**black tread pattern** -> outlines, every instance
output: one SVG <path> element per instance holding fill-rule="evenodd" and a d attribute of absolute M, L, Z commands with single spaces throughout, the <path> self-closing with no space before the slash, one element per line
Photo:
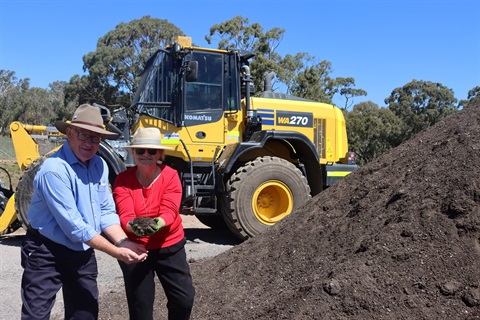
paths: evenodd
<path fill-rule="evenodd" d="M 51 154 L 50 153 L 36 159 L 30 164 L 27 167 L 19 179 L 15 193 L 15 209 L 17 213 L 17 217 L 21 224 L 24 229 L 26 230 L 30 227 L 27 218 L 27 214 L 30 203 L 32 198 L 33 192 L 33 181 L 37 172 L 43 163 Z"/>
<path fill-rule="evenodd" d="M 293 173 L 297 178 L 296 184 L 299 188 L 303 188 L 302 193 L 304 193 L 309 200 L 310 196 L 310 188 L 307 180 L 300 170 L 291 163 L 283 159 L 276 157 L 267 156 L 260 157 L 248 162 L 237 170 L 231 177 L 227 183 L 226 189 L 228 195 L 224 200 L 222 210 L 225 222 L 231 231 L 240 239 L 245 240 L 256 235 L 254 230 L 246 226 L 246 223 L 242 222 L 239 213 L 235 211 L 235 201 L 251 201 L 251 199 L 244 199 L 238 190 L 242 184 L 254 183 L 257 184 L 256 177 L 257 173 L 263 170 L 269 170 L 274 173 L 287 172 Z M 249 222 L 254 221 L 252 216 Z M 257 188 L 258 184 L 253 187 Z M 288 186 L 291 188 L 295 186 Z"/>

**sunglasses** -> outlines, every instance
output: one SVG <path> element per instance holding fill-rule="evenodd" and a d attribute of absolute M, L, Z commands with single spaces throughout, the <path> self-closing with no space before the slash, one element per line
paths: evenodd
<path fill-rule="evenodd" d="M 135 148 L 135 153 L 138 155 L 142 155 L 147 151 L 149 155 L 153 155 L 157 154 L 158 149 L 151 149 L 139 148 Z"/>

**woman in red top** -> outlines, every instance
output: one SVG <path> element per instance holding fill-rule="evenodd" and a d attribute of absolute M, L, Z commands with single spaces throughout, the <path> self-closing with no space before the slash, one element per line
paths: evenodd
<path fill-rule="evenodd" d="M 171 149 L 161 145 L 160 132 L 158 128 L 139 128 L 133 136 L 132 144 L 126 147 L 131 149 L 136 165 L 119 174 L 116 179 L 113 190 L 113 194 L 121 224 L 130 240 L 144 245 L 149 252 L 146 262 L 129 265 L 119 261 L 123 273 L 130 316 L 130 319 L 153 319 L 153 306 L 155 295 L 154 275 L 156 274 L 165 292 L 167 299 L 168 319 L 189 319 L 193 305 L 195 293 L 184 246 L 186 242 L 179 209 L 182 195 L 182 187 L 177 171 L 165 165 L 157 163 L 163 156 L 164 149 Z M 148 231 L 144 230 L 141 225 L 135 222 L 137 217 L 146 217 L 155 218 L 154 223 Z"/>

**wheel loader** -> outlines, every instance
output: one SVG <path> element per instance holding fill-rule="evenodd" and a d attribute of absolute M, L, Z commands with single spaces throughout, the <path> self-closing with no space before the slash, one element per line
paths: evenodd
<path fill-rule="evenodd" d="M 240 239 L 244 240 L 257 235 L 286 217 L 314 196 L 356 169 L 354 154 L 348 150 L 346 126 L 342 111 L 334 105 L 321 103 L 271 91 L 272 73 L 264 78 L 264 91 L 255 93 L 249 62 L 255 55 L 251 52 L 233 49 L 223 50 L 194 47 L 189 37 L 178 37 L 174 43 L 155 52 L 147 63 L 130 107 L 113 110 L 97 105 L 101 110 L 106 128 L 120 134 L 118 139 L 101 141 L 99 153 L 106 161 L 110 170 L 110 180 L 112 184 L 117 174 L 134 164 L 131 154 L 120 147 L 127 145 L 133 132 L 139 127 L 158 127 L 162 135 L 162 143 L 171 146 L 173 150 L 166 150 L 163 162 L 177 170 L 183 186 L 181 214 L 194 215 L 204 224 L 212 228 L 227 228 Z M 0 208 L 3 212 L 0 218 L 0 232 L 4 232 L 18 219 L 24 228 L 28 227 L 26 215 L 31 197 L 33 178 L 40 165 L 49 154 L 40 154 L 31 133 L 38 132 L 59 138 L 59 133 L 52 127 L 31 126 L 14 122 L 10 128 L 19 166 L 24 172 L 14 193 L 4 191 L 2 197 L 9 201 Z"/>

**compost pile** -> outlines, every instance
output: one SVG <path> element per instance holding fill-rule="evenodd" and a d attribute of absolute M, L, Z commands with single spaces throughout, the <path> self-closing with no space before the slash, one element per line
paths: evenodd
<path fill-rule="evenodd" d="M 480 108 L 470 108 L 459 112 L 415 136 L 405 143 L 383 155 L 318 195 L 294 213 L 262 234 L 239 245 L 209 260 L 190 263 L 197 293 L 192 319 L 443 319 L 480 319 L 480 178 Z M 100 312 L 104 319 L 115 318 L 111 313 L 122 314 L 125 320 L 128 313 L 123 297 L 113 297 L 111 292 L 101 296 Z M 159 286 L 156 301 L 156 318 L 166 318 L 164 291 Z"/>

